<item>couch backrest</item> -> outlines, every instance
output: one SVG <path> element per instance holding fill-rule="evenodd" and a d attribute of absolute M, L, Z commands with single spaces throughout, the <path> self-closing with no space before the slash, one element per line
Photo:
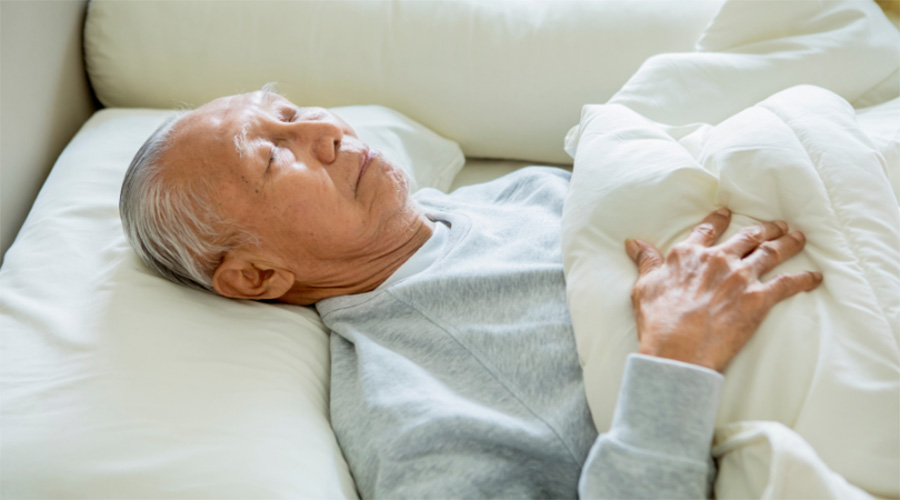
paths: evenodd
<path fill-rule="evenodd" d="M 562 149 L 566 130 L 578 122 L 583 104 L 605 102 L 651 54 L 690 50 L 722 0 L 656 1 L 614 0 L 517 1 L 513 0 L 428 1 L 414 0 L 217 2 L 213 1 L 138 1 L 92 0 L 85 29 L 85 50 L 88 72 L 98 98 L 105 106 L 170 108 L 186 104 L 193 107 L 220 96 L 257 89 L 270 80 L 278 82 L 278 89 L 297 104 L 329 107 L 356 104 L 378 104 L 394 108 L 460 144 L 467 156 L 520 159 L 538 162 L 571 162 Z"/>

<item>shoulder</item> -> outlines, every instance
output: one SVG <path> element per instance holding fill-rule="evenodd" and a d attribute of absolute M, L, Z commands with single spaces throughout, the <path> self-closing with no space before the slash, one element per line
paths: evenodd
<path fill-rule="evenodd" d="M 539 185 L 549 183 L 560 183 L 567 184 L 571 177 L 571 172 L 562 168 L 545 166 L 528 166 L 487 183 L 484 185 L 521 185 L 534 184 Z"/>
<path fill-rule="evenodd" d="M 495 197 L 495 201 L 505 201 L 515 203 L 521 203 L 543 205 L 549 204 L 554 205 L 562 202 L 568 189 L 571 172 L 559 168 L 540 166 L 530 166 L 512 173 L 489 184 L 496 183 L 491 190 Z"/>
<path fill-rule="evenodd" d="M 544 166 L 529 166 L 507 175 L 508 180 L 515 184 L 528 184 L 541 185 L 549 183 L 563 185 L 567 186 L 572 174 L 567 170 L 561 168 Z M 504 178 L 496 180 L 499 181 Z"/>
<path fill-rule="evenodd" d="M 519 200 L 526 197 L 530 198 L 538 193 L 551 198 L 564 197 L 572 173 L 561 168 L 542 166 L 529 166 L 488 182 L 461 187 L 452 193 L 446 194 L 430 189 L 419 191 L 415 197 L 420 200 L 441 198 L 450 202 L 472 203 L 485 202 L 492 203 Z"/>

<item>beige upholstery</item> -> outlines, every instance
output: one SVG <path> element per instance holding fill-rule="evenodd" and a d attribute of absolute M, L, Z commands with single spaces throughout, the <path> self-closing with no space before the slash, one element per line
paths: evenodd
<path fill-rule="evenodd" d="M 0 152 L 0 250 L 0 260 L 14 239 L 49 171 L 62 149 L 94 109 L 84 70 L 81 39 L 86 0 L 58 0 L 36 2 L 0 1 L 0 18 L 1 28 L 0 81 Z"/>
<path fill-rule="evenodd" d="M 616 91 L 649 55 L 665 51 L 689 51 L 721 0 L 702 0 L 663 2 L 581 1 L 528 2 L 501 0 L 435 1 L 228 2 L 228 10 L 213 2 L 124 2 L 101 0 L 91 2 L 85 35 L 87 65 L 97 96 L 108 107 L 173 107 L 183 102 L 196 105 L 220 96 L 255 89 L 274 79 L 288 97 L 300 104 L 313 104 L 327 107 L 366 103 L 392 107 L 460 145 L 467 156 L 522 159 L 537 162 L 570 162 L 561 147 L 566 130 L 577 121 L 584 102 L 603 102 Z"/>

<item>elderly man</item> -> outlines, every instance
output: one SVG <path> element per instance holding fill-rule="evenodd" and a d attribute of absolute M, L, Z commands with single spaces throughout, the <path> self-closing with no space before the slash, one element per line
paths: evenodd
<path fill-rule="evenodd" d="M 783 274 L 763 284 L 758 278 L 803 248 L 805 238 L 780 221 L 746 229 L 722 244 L 715 244 L 731 220 L 728 210 L 715 211 L 665 257 L 647 242 L 631 240 L 624 246 L 640 270 L 633 296 L 641 349 L 629 358 L 612 429 L 599 437 L 590 419 L 566 301 L 560 245 L 560 216 L 570 174 L 560 169 L 528 168 L 492 182 L 461 189 L 450 195 L 426 189 L 409 198 L 404 172 L 361 142 L 347 123 L 322 108 L 300 108 L 278 94 L 265 90 L 216 100 L 162 126 L 138 152 L 122 184 L 121 215 L 130 243 L 147 264 L 173 281 L 238 299 L 270 299 L 296 304 L 315 304 L 332 333 L 331 420 L 362 497 L 708 497 L 714 472 L 710 449 L 722 371 L 752 335 L 772 305 L 798 292 L 815 288 L 823 279 L 818 273 Z"/>

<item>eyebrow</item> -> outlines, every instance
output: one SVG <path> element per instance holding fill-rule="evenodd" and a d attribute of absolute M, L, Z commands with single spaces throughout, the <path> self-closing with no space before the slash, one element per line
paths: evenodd
<path fill-rule="evenodd" d="M 265 88 L 262 91 L 264 100 L 264 104 L 269 105 L 273 103 L 278 97 L 282 97 L 281 94 Z"/>
<path fill-rule="evenodd" d="M 245 123 L 242 127 L 240 132 L 232 139 L 239 157 L 239 158 L 243 158 L 244 153 L 250 148 L 250 141 L 247 139 L 250 123 Z M 274 84 L 268 83 L 260 89 L 263 95 L 263 105 L 266 106 L 271 105 L 278 97 L 283 97 L 281 94 L 274 90 Z"/>
<path fill-rule="evenodd" d="M 249 129 L 249 123 L 245 123 L 242 127 L 240 132 L 234 136 L 233 141 L 237 152 L 239 156 L 239 158 L 243 158 L 244 153 L 249 149 L 249 141 L 247 136 Z"/>

